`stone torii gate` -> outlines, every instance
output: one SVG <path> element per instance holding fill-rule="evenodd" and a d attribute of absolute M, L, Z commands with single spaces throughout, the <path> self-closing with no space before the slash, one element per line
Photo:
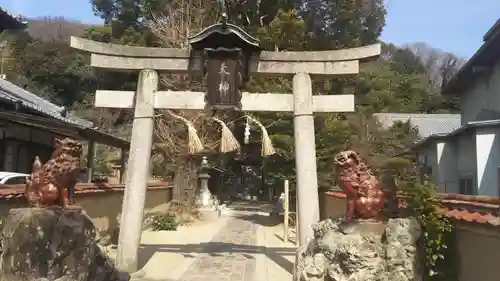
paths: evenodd
<path fill-rule="evenodd" d="M 380 54 L 380 44 L 350 49 L 309 52 L 277 52 L 259 51 L 258 41 L 240 28 L 223 22 L 209 27 L 189 39 L 193 50 L 125 46 L 102 43 L 75 37 L 71 37 L 71 47 L 91 53 L 91 66 L 105 69 L 140 71 L 137 91 L 125 91 L 97 90 L 95 100 L 95 106 L 109 108 L 135 108 L 128 167 L 128 173 L 122 212 L 117 265 L 119 269 L 132 272 L 137 270 L 137 256 L 141 237 L 143 213 L 151 150 L 155 108 L 201 110 L 206 108 L 213 98 L 207 98 L 207 93 L 184 91 L 158 91 L 158 71 L 176 73 L 197 72 L 208 73 L 208 94 L 215 91 L 222 95 L 221 88 L 237 91 L 249 73 L 265 75 L 293 76 L 293 93 L 240 93 L 237 101 L 233 101 L 241 111 L 293 112 L 297 179 L 300 244 L 304 245 L 313 235 L 311 225 L 319 220 L 318 184 L 313 112 L 354 112 L 354 95 L 312 95 L 311 75 L 336 75 L 357 74 L 359 70 L 359 61 L 376 57 Z M 214 72 L 227 66 L 239 75 L 223 85 L 223 81 L 213 81 Z M 238 62 L 234 65 L 235 56 L 240 56 Z"/>

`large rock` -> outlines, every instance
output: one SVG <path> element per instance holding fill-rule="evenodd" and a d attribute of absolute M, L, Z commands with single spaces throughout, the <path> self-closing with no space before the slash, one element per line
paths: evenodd
<path fill-rule="evenodd" d="M 420 224 L 413 218 L 406 218 L 390 219 L 386 224 L 377 222 L 365 221 L 357 221 L 349 225 L 343 225 L 340 220 L 331 218 L 323 221 L 314 226 L 315 239 L 311 241 L 306 245 L 298 248 L 294 271 L 294 281 L 421 281 L 419 262 L 419 256 L 417 252 L 417 241 L 421 232 Z"/>
<path fill-rule="evenodd" d="M 59 208 L 24 208 L 22 209 L 12 209 L 5 221 L 1 237 L 0 272 L 0 280 L 48 280 L 101 281 L 129 280 L 128 276 L 119 272 L 105 254 L 101 251 L 96 242 L 96 230 L 91 220 L 81 210 L 63 210 Z"/>

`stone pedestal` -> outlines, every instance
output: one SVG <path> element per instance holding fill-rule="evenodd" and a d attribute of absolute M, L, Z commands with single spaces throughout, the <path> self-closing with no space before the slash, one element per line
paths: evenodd
<path fill-rule="evenodd" d="M 118 271 L 111 260 L 103 253 L 96 243 L 96 230 L 91 220 L 80 210 L 65 210 L 58 208 L 24 208 L 22 209 L 12 209 L 5 221 L 0 239 L 1 243 L 0 268 L 0 280 L 33 280 L 45 278 L 49 280 L 81 280 L 110 281 L 129 280 L 129 275 Z"/>
<path fill-rule="evenodd" d="M 343 224 L 340 220 L 328 219 L 323 221 L 314 226 L 315 239 L 298 249 L 294 270 L 294 281 L 314 281 L 337 280 L 362 281 L 421 281 L 421 269 L 419 265 L 416 244 L 421 232 L 420 226 L 416 219 L 412 218 L 389 219 L 387 224 L 375 221 L 361 220 Z"/>
<path fill-rule="evenodd" d="M 201 220 L 210 221 L 216 221 L 220 218 L 221 214 L 221 210 L 219 209 L 199 209 L 200 217 Z"/>
<path fill-rule="evenodd" d="M 210 175 L 207 173 L 200 173 L 198 177 L 200 180 L 200 191 L 198 197 L 198 203 L 202 206 L 206 208 L 207 207 L 211 207 L 213 204 L 212 196 L 210 191 L 208 187 L 208 180 L 210 179 Z"/>

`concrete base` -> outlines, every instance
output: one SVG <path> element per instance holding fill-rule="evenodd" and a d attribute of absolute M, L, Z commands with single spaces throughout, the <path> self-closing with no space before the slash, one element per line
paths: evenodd
<path fill-rule="evenodd" d="M 200 219 L 206 221 L 218 221 L 221 216 L 221 210 L 219 209 L 214 210 L 212 209 L 208 210 L 204 209 L 206 210 L 201 209 L 200 211 L 199 209 L 200 215 Z"/>

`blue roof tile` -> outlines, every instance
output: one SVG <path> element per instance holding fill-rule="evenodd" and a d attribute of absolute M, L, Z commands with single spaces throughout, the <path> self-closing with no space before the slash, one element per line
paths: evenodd
<path fill-rule="evenodd" d="M 399 113 L 375 113 L 374 115 L 385 128 L 392 126 L 395 122 L 399 121 L 403 122 L 410 121 L 410 124 L 418 128 L 420 137 L 425 138 L 431 135 L 438 134 L 447 134 L 461 127 L 461 119 L 460 114 L 421 114 Z"/>
<path fill-rule="evenodd" d="M 93 123 L 87 120 L 82 119 L 78 118 L 69 118 L 62 116 L 64 108 L 56 105 L 8 81 L 0 78 L 0 99 L 7 100 L 13 102 L 20 102 L 22 106 L 26 107 L 48 116 L 55 118 L 63 122 L 71 124 L 78 125 L 85 128 L 93 128 Z"/>

